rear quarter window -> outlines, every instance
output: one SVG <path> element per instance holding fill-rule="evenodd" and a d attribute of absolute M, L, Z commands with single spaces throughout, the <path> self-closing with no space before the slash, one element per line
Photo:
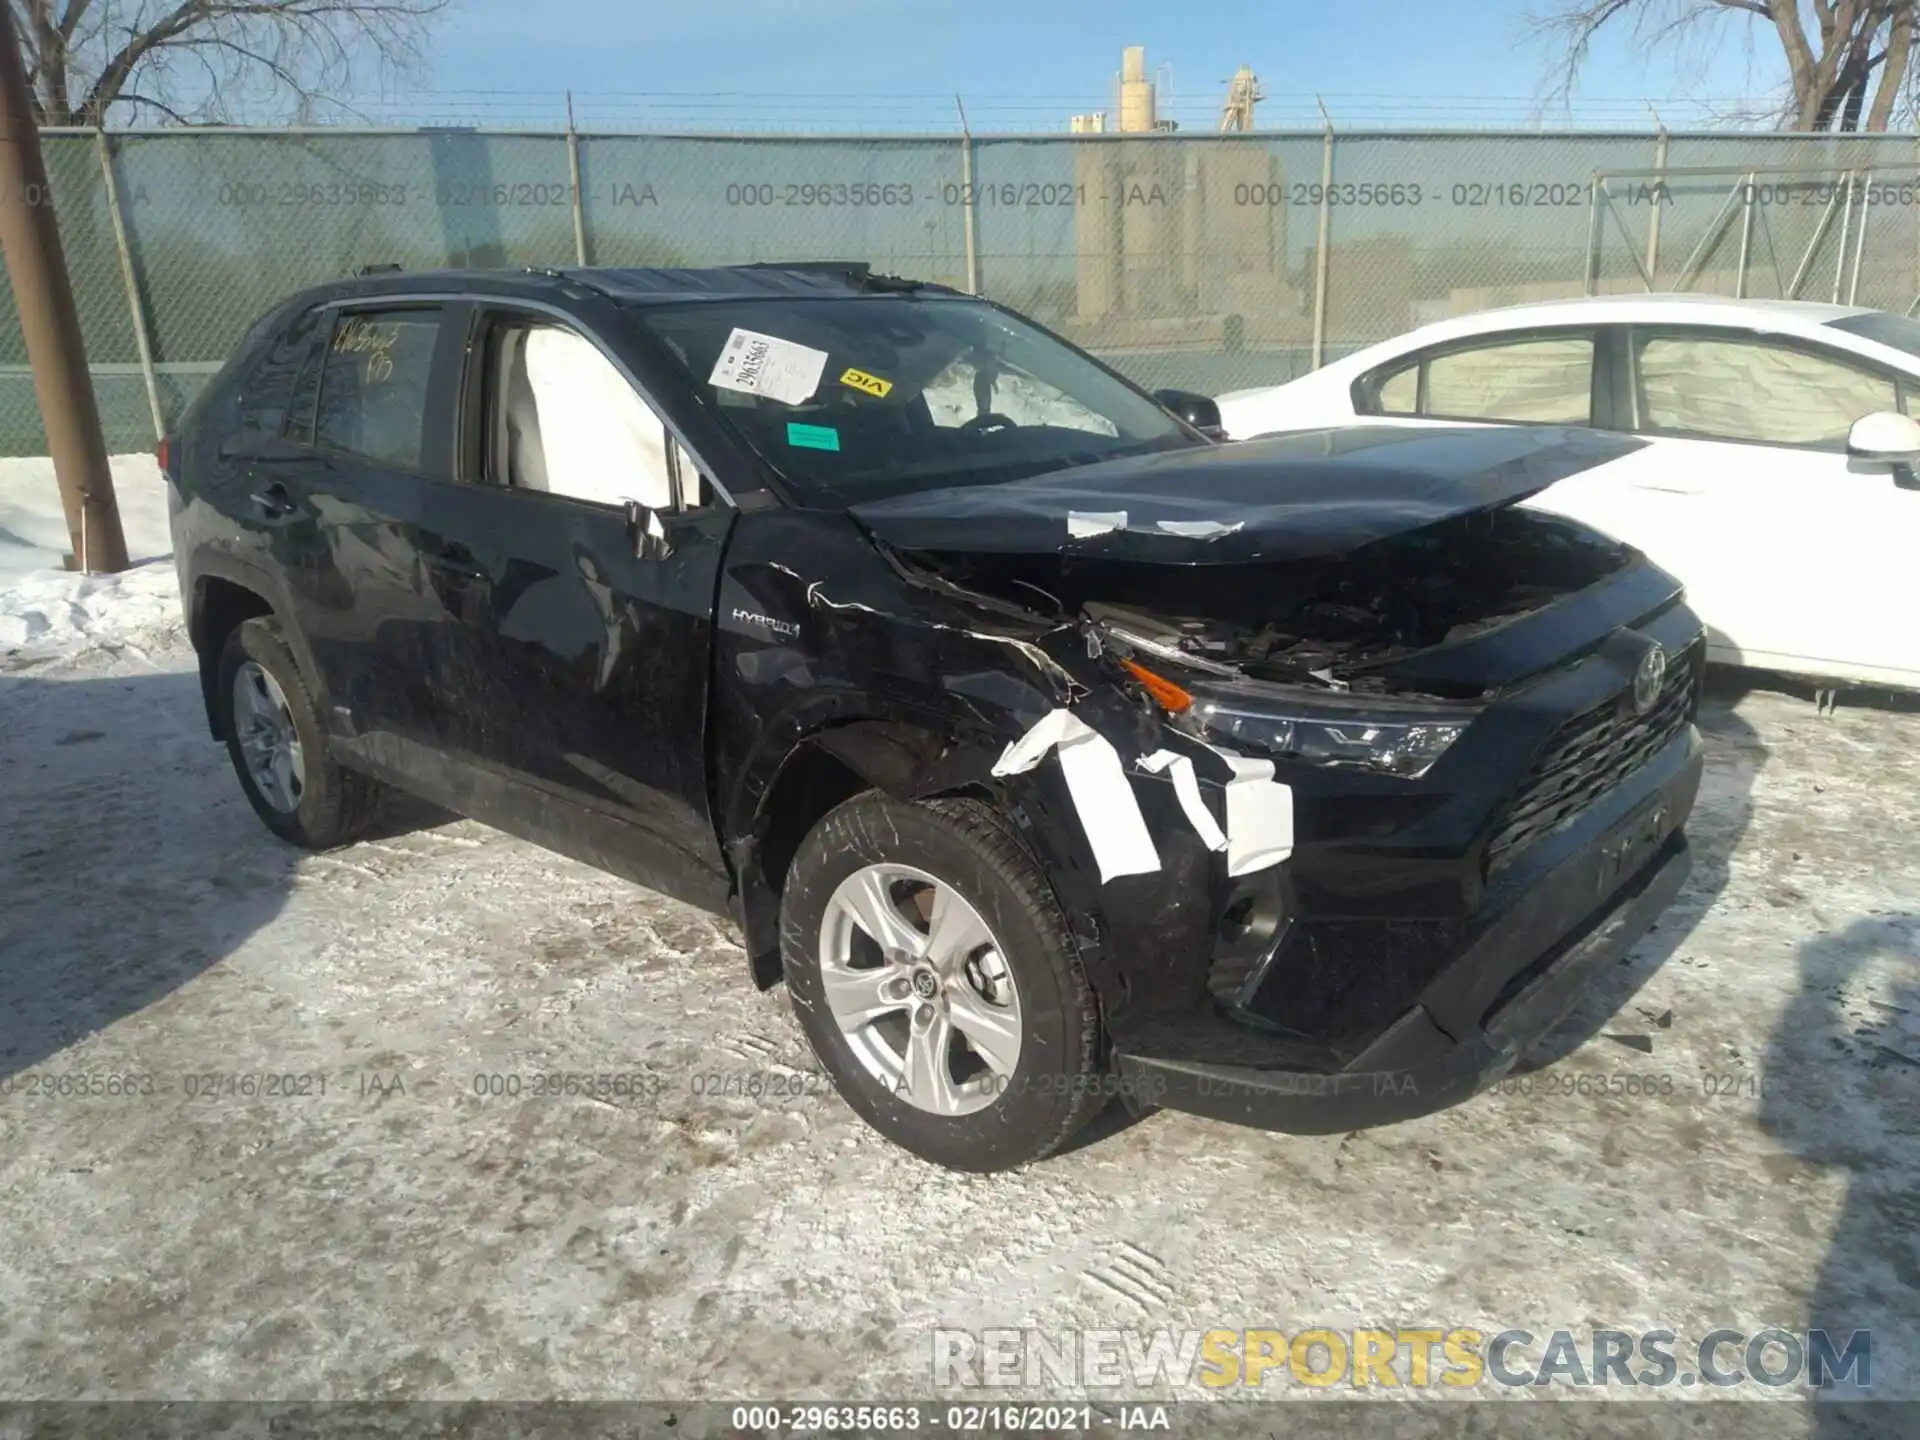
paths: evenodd
<path fill-rule="evenodd" d="M 310 363 L 321 327 L 321 312 L 308 309 L 279 330 L 241 371 L 234 391 L 231 418 L 236 437 L 246 445 L 279 436 L 288 429 L 291 412 L 296 409 L 301 373 Z M 306 406 L 311 412 L 311 393 Z"/>

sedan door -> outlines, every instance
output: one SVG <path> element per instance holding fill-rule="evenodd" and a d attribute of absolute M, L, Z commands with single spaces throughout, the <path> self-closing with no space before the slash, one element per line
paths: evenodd
<path fill-rule="evenodd" d="M 723 907 L 729 887 L 707 796 L 706 716 L 713 652 L 713 607 L 732 508 L 704 487 L 693 461 L 605 350 L 576 330 L 508 312 L 474 312 L 468 338 L 467 417 L 460 478 L 432 487 L 422 518 L 421 551 L 450 625 L 434 653 L 431 682 L 450 705 L 444 744 L 459 760 L 457 804 L 470 813 L 560 851 L 699 904 Z"/>

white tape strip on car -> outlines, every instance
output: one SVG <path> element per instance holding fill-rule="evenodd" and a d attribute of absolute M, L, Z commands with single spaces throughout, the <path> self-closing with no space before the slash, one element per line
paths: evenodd
<path fill-rule="evenodd" d="M 1197 834 L 1212 851 L 1226 850 L 1229 876 L 1237 877 L 1280 863 L 1291 856 L 1293 843 L 1292 788 L 1273 779 L 1273 762 L 1246 757 L 1208 745 L 1208 749 L 1231 767 L 1234 776 L 1224 788 L 1227 824 L 1224 835 L 1202 798 L 1190 758 L 1163 749 L 1141 758 L 1137 763 L 1151 772 L 1169 771 L 1178 801 Z"/>
<path fill-rule="evenodd" d="M 1127 515 L 1125 511 L 1115 512 L 1087 512 L 1069 511 L 1067 517 L 1067 530 L 1070 538 L 1088 538 L 1127 527 Z"/>
<path fill-rule="evenodd" d="M 1192 762 L 1188 757 L 1163 749 L 1140 758 L 1137 763 L 1141 768 L 1153 773 L 1169 772 L 1176 796 L 1187 818 L 1196 832 L 1209 849 L 1217 852 L 1228 848 L 1229 840 L 1202 799 Z"/>
<path fill-rule="evenodd" d="M 1229 765 L 1235 775 L 1225 788 L 1228 846 L 1228 876 L 1236 877 L 1276 865 L 1290 857 L 1294 846 L 1293 797 L 1291 787 L 1274 779 L 1274 766 L 1271 760 L 1251 758 L 1208 746 Z"/>
<path fill-rule="evenodd" d="M 1066 782 L 1104 883 L 1120 875 L 1152 873 L 1160 869 L 1160 860 L 1128 778 L 1113 745 L 1070 712 L 1057 708 L 1039 721 L 1018 740 L 1010 743 L 991 771 L 996 777 L 1022 773 L 1036 768 L 1050 751 L 1057 751 Z"/>
<path fill-rule="evenodd" d="M 1210 520 L 1190 521 L 1161 520 L 1156 523 L 1159 530 L 1186 538 L 1211 540 L 1235 533 L 1243 527 L 1244 521 L 1224 522 Z"/>
<path fill-rule="evenodd" d="M 763 396 L 788 405 L 800 405 L 815 393 L 828 357 L 826 352 L 780 338 L 737 327 L 732 330 L 708 379 L 714 387 Z"/>

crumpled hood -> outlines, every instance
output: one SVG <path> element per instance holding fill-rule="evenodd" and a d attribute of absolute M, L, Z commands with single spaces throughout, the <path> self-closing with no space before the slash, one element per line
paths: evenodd
<path fill-rule="evenodd" d="M 1569 476 L 1629 454 L 1645 441 L 1581 429 L 1536 426 L 1427 428 L 1366 426 L 1301 432 L 1248 442 L 1198 447 L 1056 471 L 1017 481 L 923 491 L 853 506 L 850 514 L 880 540 L 903 550 L 1021 554 L 1060 554 L 1172 564 L 1218 564 L 1331 556 L 1468 513 L 1514 504 Z"/>

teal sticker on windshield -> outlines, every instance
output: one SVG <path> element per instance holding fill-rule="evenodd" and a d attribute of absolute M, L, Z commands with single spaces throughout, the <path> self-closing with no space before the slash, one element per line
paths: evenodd
<path fill-rule="evenodd" d="M 841 449 L 838 431 L 831 427 L 790 422 L 787 426 L 787 436 L 790 446 L 837 452 Z"/>

